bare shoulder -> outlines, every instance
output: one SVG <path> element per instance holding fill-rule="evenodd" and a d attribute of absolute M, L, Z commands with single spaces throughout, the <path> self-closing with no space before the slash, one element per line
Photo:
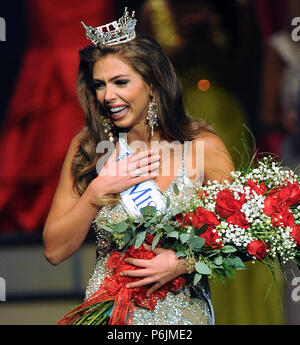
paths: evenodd
<path fill-rule="evenodd" d="M 211 132 L 205 131 L 203 131 L 193 141 L 194 142 L 201 142 L 205 145 L 205 150 L 211 151 L 209 150 L 214 150 L 217 148 L 223 149 L 225 148 L 226 149 L 225 145 L 219 136 Z"/>
<path fill-rule="evenodd" d="M 80 145 L 80 144 L 82 133 L 80 132 L 73 137 L 70 143 L 69 148 L 67 153 L 69 153 L 73 156 L 75 155 Z"/>
<path fill-rule="evenodd" d="M 226 146 L 222 140 L 219 136 L 213 133 L 207 131 L 202 133 L 192 141 L 194 146 L 200 143 L 203 147 L 203 155 L 204 177 L 204 184 L 206 184 L 208 180 L 216 180 L 221 183 L 225 180 L 230 180 L 231 175 L 229 174 L 235 169 L 234 164 L 231 157 L 229 152 Z"/>

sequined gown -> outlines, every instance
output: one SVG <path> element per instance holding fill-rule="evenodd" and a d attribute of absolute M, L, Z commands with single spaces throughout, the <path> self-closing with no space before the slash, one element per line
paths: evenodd
<path fill-rule="evenodd" d="M 135 305 L 135 311 L 132 324 L 137 325 L 205 325 L 214 323 L 214 317 L 208 284 L 206 279 L 202 279 L 195 287 L 192 283 L 193 279 L 193 275 L 188 275 L 187 284 L 176 292 L 169 292 L 165 300 L 158 300 L 157 305 L 153 311 Z M 117 248 L 110 237 L 110 233 L 100 228 L 102 223 L 103 224 L 108 220 L 115 222 L 123 221 L 128 216 L 121 203 L 119 203 L 113 207 L 102 207 L 99 211 L 94 220 L 92 226 L 95 231 L 97 240 L 97 257 L 95 266 L 87 287 L 85 298 L 89 298 L 98 288 L 107 274 L 105 263 L 111 252 Z M 180 167 L 177 174 L 174 179 L 164 192 L 164 197 L 170 196 L 171 206 L 177 197 L 173 189 L 173 185 L 176 184 L 180 192 L 187 196 L 189 190 L 191 190 L 192 183 L 187 174 L 185 162 L 185 158 L 187 150 L 186 144 L 184 151 Z"/>

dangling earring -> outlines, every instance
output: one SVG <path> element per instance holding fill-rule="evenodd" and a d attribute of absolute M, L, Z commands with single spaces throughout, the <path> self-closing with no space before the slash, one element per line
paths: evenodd
<path fill-rule="evenodd" d="M 114 135 L 113 133 L 114 125 L 110 119 L 102 115 L 100 115 L 101 121 L 104 128 L 104 132 L 108 135 L 109 140 L 112 141 L 114 140 Z"/>
<path fill-rule="evenodd" d="M 158 121 L 157 108 L 157 104 L 155 99 L 153 95 L 153 97 L 152 99 L 149 103 L 148 108 L 147 115 L 146 119 L 148 120 L 149 127 L 150 125 L 151 136 L 153 136 L 154 132 L 154 131 L 159 125 Z"/>

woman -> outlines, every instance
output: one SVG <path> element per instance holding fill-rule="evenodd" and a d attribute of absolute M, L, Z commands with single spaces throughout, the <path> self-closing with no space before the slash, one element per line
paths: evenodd
<path fill-rule="evenodd" d="M 172 65 L 156 41 L 142 34 L 137 34 L 135 38 L 116 44 L 95 44 L 80 51 L 80 60 L 78 83 L 78 93 L 81 104 L 86 115 L 86 126 L 72 140 L 62 169 L 61 176 L 44 229 L 45 256 L 54 265 L 58 264 L 69 257 L 81 246 L 92 224 L 95 229 L 97 238 L 97 261 L 86 292 L 86 299 L 97 290 L 105 276 L 105 262 L 109 253 L 114 249 L 114 245 L 107 232 L 101 229 L 101 224 L 108 220 L 117 220 L 126 218 L 127 214 L 120 200 L 119 194 L 130 187 L 153 179 L 165 198 L 168 194 L 172 203 L 175 195 L 171 187 L 175 182 L 181 192 L 192 185 L 192 181 L 202 178 L 204 183 L 210 180 L 222 181 L 229 178 L 230 173 L 234 168 L 230 157 L 223 143 L 208 126 L 190 119 L 185 113 L 180 86 Z M 178 293 L 169 293 L 164 301 L 159 301 L 154 311 L 136 307 L 132 324 L 213 324 L 213 316 L 206 282 L 202 281 L 195 289 L 188 285 Z M 156 256 L 151 260 L 128 259 L 128 263 L 142 268 L 134 271 L 123 271 L 124 276 L 141 277 L 139 281 L 129 284 L 128 289 L 149 284 L 148 296 L 168 282 L 187 272 L 185 261 L 178 258 L 171 249 L 155 249 Z M 104 156 L 104 152 L 96 153 L 97 144 L 109 139 L 116 143 L 116 153 L 120 150 L 118 139 L 119 133 L 126 133 L 128 147 L 138 141 L 144 143 L 146 149 L 116 162 L 112 154 L 101 170 L 96 168 L 98 162 Z M 193 164 L 197 159 L 197 147 L 199 142 L 204 144 L 204 165 L 193 170 Z M 170 153 L 170 159 L 161 159 L 171 152 L 168 144 L 175 141 L 180 142 L 183 154 Z M 187 140 L 191 144 L 183 147 Z M 153 150 L 153 143 L 159 143 Z M 164 173 L 171 168 L 170 173 Z M 145 243 L 145 248 L 151 250 Z"/>

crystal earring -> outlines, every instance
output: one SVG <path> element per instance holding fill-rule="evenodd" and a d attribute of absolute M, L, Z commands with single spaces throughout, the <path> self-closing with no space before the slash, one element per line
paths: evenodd
<path fill-rule="evenodd" d="M 154 133 L 154 131 L 158 126 L 159 125 L 158 121 L 157 108 L 157 104 L 155 99 L 153 95 L 153 97 L 152 99 L 149 103 L 148 108 L 146 120 L 147 118 L 148 122 L 150 128 L 151 134 L 152 137 Z"/>
<path fill-rule="evenodd" d="M 101 121 L 104 128 L 104 133 L 108 135 L 109 140 L 112 141 L 114 140 L 114 136 L 113 131 L 114 125 L 110 119 L 102 115 L 101 116 Z"/>

